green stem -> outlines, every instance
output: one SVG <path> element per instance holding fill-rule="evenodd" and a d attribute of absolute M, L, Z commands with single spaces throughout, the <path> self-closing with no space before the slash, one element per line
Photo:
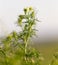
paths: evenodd
<path fill-rule="evenodd" d="M 27 52 L 27 41 L 25 41 L 25 55 Z"/>

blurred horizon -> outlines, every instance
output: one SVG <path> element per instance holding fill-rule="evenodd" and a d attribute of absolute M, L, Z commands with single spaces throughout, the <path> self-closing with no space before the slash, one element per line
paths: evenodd
<path fill-rule="evenodd" d="M 38 42 L 43 41 L 41 42 L 50 41 L 58 41 L 58 0 L 43 0 L 45 1 L 41 0 L 35 0 L 37 1 L 29 0 L 25 1 L 27 0 L 14 0 L 16 1 L 12 0 L 7 0 L 3 1 L 5 0 L 0 0 L 0 37 L 3 37 L 7 35 L 14 30 L 17 30 L 15 31 L 19 30 L 15 23 L 16 23 L 18 16 L 20 13 L 23 13 L 22 9 L 23 11 L 23 8 L 27 7 L 31 7 L 30 6 L 34 8 L 37 14 L 38 19 L 42 22 L 38 23 L 37 23 L 36 27 L 38 31 L 39 30 L 39 32 L 37 32 L 37 34 L 38 38 L 34 38 L 37 39 L 34 41 L 40 41 Z"/>

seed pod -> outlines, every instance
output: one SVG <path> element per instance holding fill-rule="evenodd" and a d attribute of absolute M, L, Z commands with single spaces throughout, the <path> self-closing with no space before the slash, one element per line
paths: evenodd
<path fill-rule="evenodd" d="M 26 14 L 27 13 L 27 9 L 25 7 L 24 9 L 24 13 Z"/>
<path fill-rule="evenodd" d="M 29 7 L 30 12 L 32 10 L 34 9 L 31 7 Z"/>

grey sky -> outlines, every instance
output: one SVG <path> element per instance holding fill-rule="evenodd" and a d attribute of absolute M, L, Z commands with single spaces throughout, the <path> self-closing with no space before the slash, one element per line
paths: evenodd
<path fill-rule="evenodd" d="M 22 13 L 23 8 L 26 7 L 32 6 L 33 7 L 37 10 L 38 10 L 38 16 L 40 20 L 41 21 L 43 21 L 37 25 L 37 27 L 39 30 L 39 34 L 41 38 L 47 37 L 45 38 L 50 37 L 48 38 L 55 37 L 55 39 L 58 35 L 58 0 L 0 0 L 0 35 L 4 34 L 2 35 L 9 33 L 9 31 L 11 31 L 17 29 L 13 27 L 15 27 L 14 23 L 15 23 L 19 14 Z"/>

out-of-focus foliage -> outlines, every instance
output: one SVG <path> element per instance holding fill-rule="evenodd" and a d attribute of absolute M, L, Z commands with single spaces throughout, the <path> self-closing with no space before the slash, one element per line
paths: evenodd
<path fill-rule="evenodd" d="M 58 52 L 56 52 L 53 56 L 53 58 L 50 65 L 58 65 Z"/>
<path fill-rule="evenodd" d="M 37 30 L 33 27 L 36 25 L 36 21 L 38 21 L 36 17 L 35 18 L 35 13 L 33 8 L 31 7 L 29 8 L 24 8 L 24 14 L 23 15 L 19 15 L 17 24 L 21 27 L 22 31 L 20 31 L 20 33 L 15 32 L 15 31 L 11 33 L 3 40 L 2 41 L 2 46 L 0 46 L 0 65 L 40 65 L 42 58 L 39 52 L 40 51 L 38 51 L 34 48 L 32 48 L 29 44 L 30 38 L 34 36 L 36 31 Z"/>

